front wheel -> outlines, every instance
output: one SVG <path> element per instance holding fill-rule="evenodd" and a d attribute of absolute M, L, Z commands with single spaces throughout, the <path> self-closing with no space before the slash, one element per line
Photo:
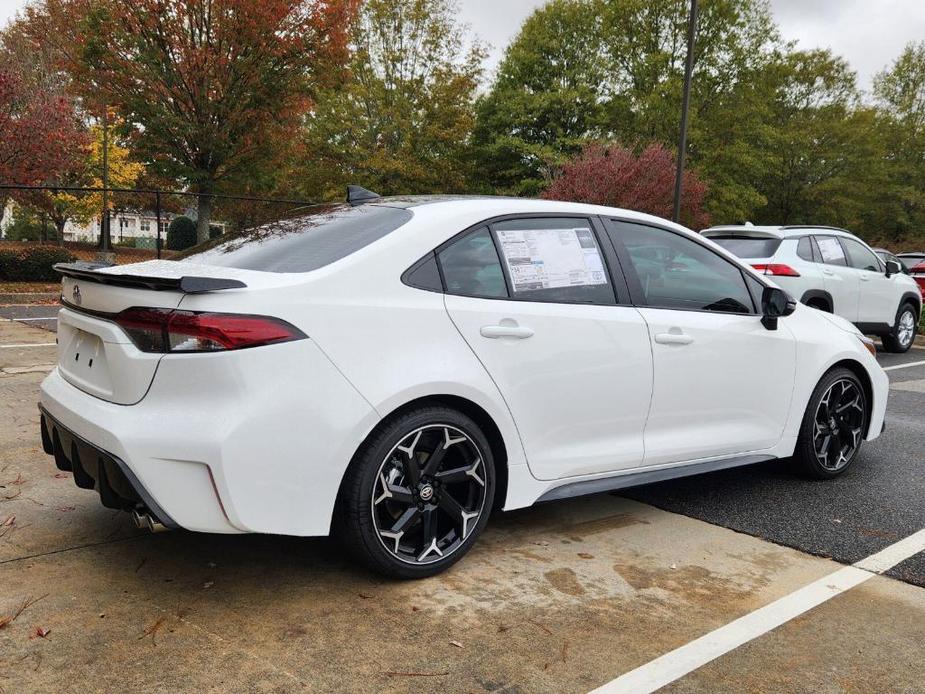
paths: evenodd
<path fill-rule="evenodd" d="M 471 419 L 459 412 L 445 407 L 431 406 L 409 411 L 383 423 L 358 452 L 345 477 L 340 495 L 337 533 L 356 557 L 375 571 L 400 578 L 421 578 L 439 573 L 460 559 L 471 547 L 486 524 L 492 505 L 495 487 L 494 463 L 489 444 L 481 430 Z"/>
<path fill-rule="evenodd" d="M 869 419 L 869 404 L 862 384 L 854 373 L 844 368 L 837 368 L 828 372 L 821 380 L 813 392 L 803 419 L 793 459 L 804 474 L 820 479 L 828 479 L 843 474 L 856 459 L 860 450 Z"/>
<path fill-rule="evenodd" d="M 892 332 L 882 338 L 883 345 L 886 350 L 893 353 L 905 353 L 912 347 L 917 330 L 917 323 L 918 315 L 914 306 L 910 303 L 905 303 L 900 307 Z"/>

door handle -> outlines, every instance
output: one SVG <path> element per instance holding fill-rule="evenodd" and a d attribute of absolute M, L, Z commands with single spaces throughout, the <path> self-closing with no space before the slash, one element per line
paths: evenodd
<path fill-rule="evenodd" d="M 866 273 L 862 273 L 860 276 L 860 280 L 865 282 L 870 280 L 870 276 Z"/>
<path fill-rule="evenodd" d="M 822 272 L 825 276 L 829 276 L 832 277 L 836 275 L 833 271 L 827 269 L 823 269 Z"/>
<path fill-rule="evenodd" d="M 656 343 L 662 344 L 685 345 L 691 344 L 694 340 L 693 336 L 683 333 L 678 333 L 671 332 L 667 333 L 660 333 L 655 335 L 654 339 Z"/>
<path fill-rule="evenodd" d="M 534 332 L 531 328 L 514 325 L 490 325 L 481 327 L 480 333 L 483 337 L 491 339 L 505 338 L 506 337 L 520 339 L 525 339 L 533 336 Z"/>

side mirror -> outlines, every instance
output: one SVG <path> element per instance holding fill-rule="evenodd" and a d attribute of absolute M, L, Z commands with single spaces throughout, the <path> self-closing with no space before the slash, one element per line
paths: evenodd
<path fill-rule="evenodd" d="M 769 330 L 776 330 L 778 326 L 778 319 L 792 314 L 796 308 L 796 301 L 788 294 L 780 288 L 774 287 L 767 287 L 763 290 L 761 303 L 762 313 L 762 317 L 761 321 L 765 328 Z"/>
<path fill-rule="evenodd" d="M 886 268 L 885 272 L 885 276 L 888 278 L 895 274 L 901 274 L 903 270 L 902 266 L 897 261 L 887 260 L 885 263 Z"/>

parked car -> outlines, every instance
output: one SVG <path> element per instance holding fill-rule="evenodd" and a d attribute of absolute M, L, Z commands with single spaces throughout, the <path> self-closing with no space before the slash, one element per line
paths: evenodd
<path fill-rule="evenodd" d="M 908 268 L 909 272 L 920 288 L 920 290 L 925 296 L 925 253 L 920 252 L 916 253 L 904 253 L 897 256 L 904 265 Z"/>
<path fill-rule="evenodd" d="M 877 255 L 885 266 L 886 261 L 891 261 L 895 262 L 900 266 L 903 273 L 907 275 L 911 275 L 910 269 L 906 267 L 899 257 L 886 249 L 880 248 L 874 248 L 872 249 Z"/>
<path fill-rule="evenodd" d="M 905 353 L 913 344 L 922 308 L 922 294 L 914 280 L 902 272 L 902 265 L 892 261 L 883 262 L 861 239 L 842 229 L 816 226 L 765 226 L 738 225 L 709 228 L 701 233 L 736 255 L 767 276 L 806 305 L 841 316 L 856 325 L 863 333 L 880 337 L 885 349 L 891 352 Z"/>
<path fill-rule="evenodd" d="M 897 256 L 900 261 L 906 268 L 910 270 L 915 266 L 925 263 L 925 252 L 906 252 L 897 254 Z"/>
<path fill-rule="evenodd" d="M 486 525 L 491 508 L 518 509 L 536 503 L 792 456 L 809 476 L 832 479 L 852 466 L 864 441 L 881 434 L 889 382 L 874 356 L 874 343 L 838 316 L 809 309 L 708 239 L 673 223 L 644 214 L 592 205 L 521 199 L 379 198 L 367 191 L 352 190 L 349 205 L 323 205 L 296 219 L 218 238 L 175 260 L 116 266 L 61 265 L 63 306 L 59 314 L 59 362 L 40 387 L 42 446 L 80 487 L 97 490 L 104 506 L 130 511 L 140 526 L 222 533 L 337 534 L 356 555 L 379 572 L 418 578 L 444 570 L 468 551 Z"/>

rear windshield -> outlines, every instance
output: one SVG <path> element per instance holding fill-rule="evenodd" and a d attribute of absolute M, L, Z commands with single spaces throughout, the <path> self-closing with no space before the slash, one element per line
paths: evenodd
<path fill-rule="evenodd" d="M 351 206 L 338 204 L 315 207 L 310 214 L 222 236 L 184 251 L 175 258 L 201 264 L 282 273 L 308 272 L 320 268 L 343 258 L 370 244 L 402 226 L 412 218 L 413 213 L 406 209 L 376 205 Z"/>
<path fill-rule="evenodd" d="M 759 238 L 724 236 L 710 236 L 709 238 L 728 251 L 741 258 L 770 258 L 775 254 L 781 243 L 781 239 L 771 238 Z"/>

